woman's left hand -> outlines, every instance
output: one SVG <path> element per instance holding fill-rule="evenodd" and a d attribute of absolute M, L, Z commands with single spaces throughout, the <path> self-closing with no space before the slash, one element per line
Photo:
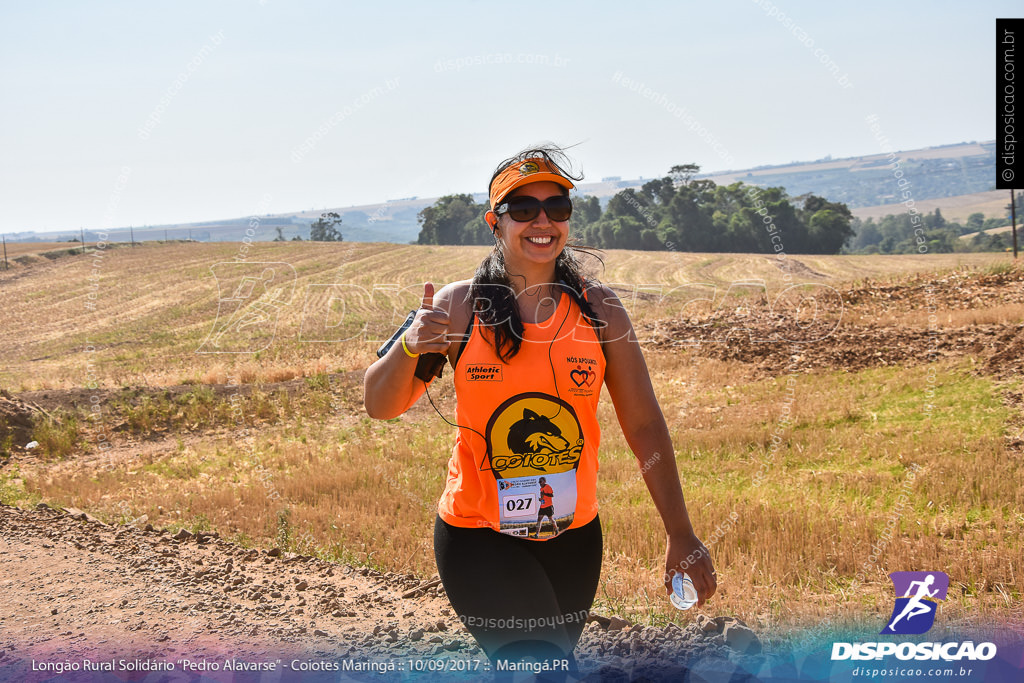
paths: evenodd
<path fill-rule="evenodd" d="M 713 596 L 717 588 L 716 573 L 708 550 L 695 534 L 684 534 L 675 536 L 670 535 L 667 540 L 665 584 L 668 593 L 672 592 L 672 577 L 674 573 L 685 573 L 689 575 L 698 596 L 697 606 L 701 606 Z"/>

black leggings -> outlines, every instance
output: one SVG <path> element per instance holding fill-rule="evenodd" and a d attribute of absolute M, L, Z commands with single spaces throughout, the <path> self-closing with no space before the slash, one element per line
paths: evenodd
<path fill-rule="evenodd" d="M 598 517 L 581 528 L 565 531 L 551 540 L 539 541 L 516 537 L 485 528 L 463 528 L 449 525 L 438 516 L 435 522 L 434 547 L 439 573 L 449 599 L 459 618 L 491 659 L 520 660 L 528 655 L 539 660 L 567 659 L 575 670 L 572 652 L 579 640 L 598 587 L 602 557 L 602 532 Z"/>

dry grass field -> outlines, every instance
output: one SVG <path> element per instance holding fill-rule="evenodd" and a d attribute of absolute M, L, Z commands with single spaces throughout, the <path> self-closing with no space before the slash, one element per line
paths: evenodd
<path fill-rule="evenodd" d="M 794 257 L 785 271 L 769 256 L 608 251 L 602 281 L 612 283 L 633 315 L 676 447 L 677 462 L 694 523 L 710 544 L 719 571 L 720 591 L 705 611 L 736 616 L 778 638 L 812 632 L 814 627 L 879 623 L 893 606 L 888 571 L 940 569 L 952 577 L 943 626 L 1024 621 L 1021 611 L 1024 516 L 1022 453 L 1021 323 L 1024 319 L 1024 272 L 1002 254 L 903 256 Z M 5 319 L 0 387 L 38 407 L 31 436 L 42 445 L 26 453 L 8 436 L 9 459 L 0 468 L 0 502 L 71 505 L 104 519 L 215 530 L 240 541 L 428 576 L 435 572 L 431 543 L 432 520 L 454 434 L 425 400 L 396 420 L 372 421 L 361 410 L 361 375 L 379 342 L 416 306 L 424 279 L 440 283 L 469 276 L 486 249 L 368 244 L 256 244 L 242 255 L 237 244 L 150 245 L 29 263 L 0 273 Z M 671 609 L 660 586 L 664 540 L 661 525 L 606 396 L 599 413 L 604 430 L 599 490 L 607 549 L 597 609 L 652 623 L 692 618 Z M 794 330 L 816 321 L 833 333 L 802 345 L 715 334 L 700 343 L 679 344 L 681 324 L 701 323 L 701 335 L 731 326 L 757 331 L 774 312 Z M 442 415 L 454 416 L 452 382 L 447 374 L 430 391 Z M 818 304 L 797 298 L 793 308 L 775 304 L 791 282 Z"/>
<path fill-rule="evenodd" d="M 373 358 L 374 340 L 386 337 L 418 302 L 425 279 L 441 283 L 470 276 L 487 248 L 420 247 L 389 244 L 257 244 L 244 253 L 236 243 L 160 245 L 146 242 L 141 246 L 35 262 L 0 273 L 7 324 L 0 333 L 6 363 L 0 369 L 0 384 L 13 391 L 81 387 L 89 381 L 105 387 L 169 385 L 223 380 L 230 371 L 251 380 L 276 381 L 318 372 L 324 367 L 359 370 Z M 607 254 L 603 282 L 624 285 L 619 291 L 637 321 L 662 317 L 663 296 L 679 303 L 698 296 L 684 286 L 698 283 L 714 285 L 722 297 L 734 282 L 763 281 L 769 296 L 775 296 L 785 284 L 778 260 L 760 255 L 723 255 L 615 251 Z M 951 254 L 930 256 L 891 256 L 799 257 L 792 281 L 828 284 L 879 281 L 909 273 L 1005 262 L 1005 254 Z M 229 325 L 239 302 L 230 300 L 244 277 L 257 281 L 245 302 L 248 306 L 262 294 L 274 323 L 260 325 L 250 340 L 243 325 L 227 336 L 234 340 L 221 349 L 201 346 L 211 334 Z M 259 279 L 268 268 L 275 269 L 269 286 Z"/>

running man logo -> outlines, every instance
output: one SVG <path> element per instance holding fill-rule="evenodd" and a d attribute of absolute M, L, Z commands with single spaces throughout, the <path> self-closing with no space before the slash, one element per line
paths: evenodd
<path fill-rule="evenodd" d="M 553 474 L 573 470 L 578 464 L 583 447 L 582 429 L 572 406 L 558 398 L 543 393 L 531 392 L 512 397 L 496 410 L 489 421 L 486 432 L 490 467 L 497 477 L 510 478 L 536 475 L 540 473 Z"/>
<path fill-rule="evenodd" d="M 894 587 L 896 598 L 892 614 L 887 625 L 880 633 L 905 635 L 922 634 L 928 631 L 933 625 L 938 601 L 946 599 L 949 582 L 948 576 L 942 572 L 894 572 L 889 575 Z"/>
<path fill-rule="evenodd" d="M 253 353 L 267 348 L 274 341 L 280 311 L 291 302 L 297 276 L 295 269 L 286 262 L 221 262 L 210 267 L 218 288 L 218 312 L 211 331 L 196 352 L 201 353 Z"/>

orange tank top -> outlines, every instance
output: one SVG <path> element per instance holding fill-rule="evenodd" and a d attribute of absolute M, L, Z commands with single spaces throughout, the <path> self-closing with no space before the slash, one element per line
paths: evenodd
<path fill-rule="evenodd" d="M 543 323 L 524 323 L 524 338 L 518 353 L 507 364 L 499 358 L 493 346 L 493 336 L 477 321 L 454 370 L 459 430 L 448 466 L 447 482 L 437 507 L 443 521 L 457 527 L 488 528 L 526 538 L 537 527 L 542 488 L 539 479 L 544 477 L 553 494 L 554 530 L 544 541 L 570 528 L 582 527 L 597 515 L 596 487 L 600 431 L 595 412 L 604 378 L 605 360 L 595 329 L 568 294 L 563 293 L 554 314 Z"/>

